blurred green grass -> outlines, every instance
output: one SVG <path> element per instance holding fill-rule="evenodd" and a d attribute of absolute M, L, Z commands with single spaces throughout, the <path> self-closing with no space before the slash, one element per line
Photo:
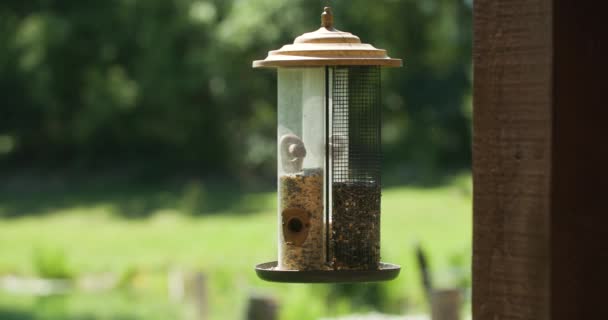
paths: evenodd
<path fill-rule="evenodd" d="M 123 213 L 130 208 L 105 196 L 103 190 L 98 190 L 93 198 L 88 192 L 84 198 L 45 208 L 34 204 L 49 200 L 44 192 L 18 198 L 32 206 L 20 205 L 13 200 L 0 202 L 0 212 L 7 216 L 13 208 L 30 208 L 45 212 L 29 212 L 13 218 L 0 218 L 0 275 L 11 273 L 37 275 L 36 256 L 40 250 L 60 250 L 64 252 L 67 268 L 76 275 L 110 271 L 120 274 L 132 274 L 129 288 L 99 295 L 79 294 L 65 297 L 57 303 L 68 319 L 165 319 L 179 313 L 178 307 L 169 303 L 166 297 L 166 275 L 168 270 L 179 267 L 206 272 L 209 282 L 210 319 L 239 319 L 244 315 L 248 293 L 261 292 L 275 296 L 281 303 L 281 319 L 311 319 L 357 311 L 366 311 L 370 307 L 349 305 L 348 296 L 327 302 L 329 287 L 325 285 L 273 284 L 257 279 L 252 267 L 256 264 L 276 259 L 276 194 L 271 192 L 251 193 L 240 196 L 238 201 L 226 190 L 216 194 L 196 184 L 180 188 L 179 196 L 165 195 L 166 205 L 152 207 L 143 218 L 133 219 Z M 387 310 L 394 312 L 418 312 L 426 310 L 415 261 L 414 243 L 420 242 L 428 253 L 437 285 L 448 286 L 460 284 L 462 275 L 469 276 L 472 226 L 471 221 L 471 183 L 469 174 L 456 177 L 441 186 L 428 188 L 410 187 L 395 187 L 384 189 L 382 201 L 382 260 L 402 265 L 400 278 L 381 285 L 387 296 Z M 0 318 L 13 319 L 51 319 L 39 313 L 41 299 L 15 296 L 0 292 Z M 146 193 L 128 189 L 120 193 L 126 198 L 133 194 L 133 207 L 146 206 Z M 226 206 L 209 207 L 203 204 L 210 201 L 220 203 L 227 200 Z"/>

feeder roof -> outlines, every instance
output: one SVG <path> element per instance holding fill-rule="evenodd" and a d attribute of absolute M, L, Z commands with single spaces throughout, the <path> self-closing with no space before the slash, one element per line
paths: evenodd
<path fill-rule="evenodd" d="M 270 51 L 265 60 L 257 60 L 253 62 L 253 68 L 266 67 L 312 67 L 316 66 L 359 65 L 394 67 L 399 67 L 403 64 L 401 59 L 393 59 L 388 56 L 385 50 L 376 48 L 369 44 L 365 44 L 356 36 L 350 33 L 337 30 L 333 26 L 333 17 L 330 7 L 325 7 L 322 17 L 321 28 L 313 32 L 306 33 L 296 38 L 293 44 L 286 45 L 277 50 Z"/>

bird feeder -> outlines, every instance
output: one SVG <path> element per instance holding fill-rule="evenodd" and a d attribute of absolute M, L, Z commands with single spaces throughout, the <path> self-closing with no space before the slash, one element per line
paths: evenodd
<path fill-rule="evenodd" d="M 381 67 L 400 67 L 401 60 L 388 58 L 386 51 L 361 42 L 356 35 L 334 29 L 331 9 L 327 7 L 323 11 L 321 29 L 297 37 L 293 43 L 269 53 L 266 59 L 252 62 L 254 68 L 266 67 L 278 69 L 278 261 L 260 264 L 256 268 L 257 275 L 265 280 L 283 282 L 350 282 L 391 280 L 399 274 L 399 266 L 380 262 L 381 133 Z"/>

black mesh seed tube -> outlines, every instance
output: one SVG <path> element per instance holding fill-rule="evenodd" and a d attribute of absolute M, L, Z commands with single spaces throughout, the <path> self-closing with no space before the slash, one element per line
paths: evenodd
<path fill-rule="evenodd" d="M 380 68 L 376 66 L 329 67 L 330 97 L 329 145 L 330 167 L 328 179 L 331 205 L 328 259 L 335 270 L 369 270 L 378 268 L 380 256 L 381 143 Z"/>

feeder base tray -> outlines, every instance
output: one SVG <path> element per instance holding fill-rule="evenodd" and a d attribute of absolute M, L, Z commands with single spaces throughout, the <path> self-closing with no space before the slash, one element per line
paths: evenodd
<path fill-rule="evenodd" d="M 380 263 L 379 270 L 309 270 L 305 271 L 287 270 L 277 270 L 277 261 L 258 264 L 255 269 L 258 277 L 264 280 L 274 282 L 299 283 L 343 283 L 366 282 L 371 282 L 386 281 L 394 279 L 399 275 L 400 270 L 400 266 L 388 263 Z"/>

